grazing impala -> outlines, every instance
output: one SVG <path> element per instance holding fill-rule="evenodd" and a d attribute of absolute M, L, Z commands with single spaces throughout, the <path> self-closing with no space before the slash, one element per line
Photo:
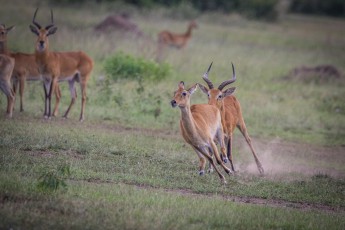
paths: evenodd
<path fill-rule="evenodd" d="M 6 28 L 5 24 L 0 24 L 0 54 L 5 54 L 15 59 L 15 63 L 12 75 L 13 86 L 14 94 L 16 94 L 16 90 L 19 84 L 20 106 L 20 111 L 24 111 L 23 99 L 25 84 L 25 80 L 34 81 L 42 80 L 40 73 L 39 73 L 34 54 L 28 54 L 19 52 L 15 53 L 10 52 L 10 51 L 7 47 L 7 33 L 15 27 L 13 26 Z M 56 98 L 56 103 L 54 111 L 54 115 L 56 115 L 60 97 L 61 97 L 61 93 L 59 88 L 57 85 Z"/>
<path fill-rule="evenodd" d="M 11 87 L 11 79 L 12 73 L 14 66 L 14 59 L 6 55 L 0 54 L 0 88 L 6 96 L 7 98 L 7 107 L 6 116 L 9 118 L 13 117 L 12 116 L 14 101 L 14 93 Z"/>
<path fill-rule="evenodd" d="M 30 28 L 33 33 L 37 35 L 37 38 L 35 46 L 35 56 L 39 71 L 42 76 L 44 81 L 45 97 L 45 109 L 44 116 L 49 119 L 51 115 L 51 94 L 55 91 L 58 81 L 68 81 L 72 99 L 68 108 L 64 115 L 66 119 L 69 112 L 76 99 L 76 92 L 74 84 L 75 82 L 79 82 L 81 87 L 81 106 L 80 121 L 84 121 L 84 112 L 86 100 L 86 88 L 93 66 L 93 60 L 86 54 L 82 51 L 74 52 L 51 52 L 49 49 L 49 41 L 48 37 L 56 32 L 57 28 L 54 24 L 53 17 L 53 13 L 51 10 L 51 24 L 43 28 L 35 20 L 38 9 L 36 9 L 32 22 L 35 25 L 30 25 Z"/>
<path fill-rule="evenodd" d="M 167 31 L 161 31 L 158 35 L 158 41 L 160 45 L 169 45 L 173 46 L 177 48 L 181 48 L 185 47 L 185 46 L 191 37 L 192 35 L 192 30 L 195 28 L 197 28 L 197 25 L 195 21 L 192 21 L 188 26 L 187 31 L 183 34 L 177 34 Z"/>
<path fill-rule="evenodd" d="M 225 166 L 219 155 L 214 139 L 217 139 L 221 144 L 222 153 L 225 153 L 222 125 L 220 112 L 216 106 L 205 104 L 190 105 L 190 97 L 195 91 L 197 87 L 197 84 L 186 90 L 182 81 L 178 84 L 178 89 L 174 92 L 174 96 L 171 102 L 172 107 L 179 107 L 181 112 L 180 125 L 180 130 L 183 137 L 186 142 L 191 145 L 196 152 L 200 160 L 199 169 L 199 174 L 203 176 L 206 162 L 206 158 L 214 169 L 215 169 L 223 183 L 226 183 L 225 178 L 215 166 L 212 156 L 214 154 L 218 163 L 223 167 L 227 174 L 231 174 L 231 170 Z"/>
<path fill-rule="evenodd" d="M 223 90 L 225 86 L 226 86 L 232 83 L 236 80 L 236 76 L 234 66 L 232 63 L 233 74 L 233 78 L 222 83 L 215 89 L 211 81 L 209 80 L 208 75 L 212 65 L 211 63 L 206 73 L 204 74 L 203 79 L 207 84 L 209 88 L 199 84 L 199 86 L 204 93 L 208 96 L 208 103 L 212 105 L 216 105 L 219 109 L 221 113 L 222 121 L 223 128 L 225 136 L 225 142 L 227 146 L 227 155 L 230 161 L 231 166 L 233 171 L 234 169 L 232 158 L 232 141 L 233 133 L 236 126 L 245 138 L 251 150 L 260 173 L 263 174 L 264 170 L 257 156 L 253 147 L 243 118 L 241 109 L 239 101 L 237 100 L 235 96 L 231 95 L 235 90 L 235 87 L 230 88 Z"/>

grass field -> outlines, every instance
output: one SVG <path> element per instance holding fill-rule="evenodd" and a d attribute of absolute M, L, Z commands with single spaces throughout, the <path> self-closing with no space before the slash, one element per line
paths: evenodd
<path fill-rule="evenodd" d="M 9 48 L 15 51 L 33 52 L 35 37 L 28 28 L 35 8 L 40 5 L 37 21 L 49 24 L 49 9 L 53 7 L 57 33 L 50 38 L 51 49 L 62 51 L 82 49 L 94 59 L 95 67 L 87 90 L 86 120 L 79 124 L 80 96 L 67 121 L 58 116 L 48 120 L 43 119 L 43 90 L 40 82 L 29 82 L 26 86 L 24 112 L 19 112 L 19 104 L 17 100 L 12 120 L 0 116 L 0 229 L 260 229 L 345 229 L 345 104 L 344 77 L 323 82 L 292 80 L 286 77 L 292 69 L 303 66 L 332 65 L 345 74 L 345 20 L 287 14 L 275 23 L 246 20 L 238 15 L 199 14 L 196 19 L 199 26 L 185 50 L 167 49 L 163 61 L 172 66 L 171 76 L 159 81 L 120 80 L 109 83 L 103 69 L 105 59 L 119 51 L 154 61 L 156 46 L 156 34 L 161 30 L 184 31 L 192 14 L 172 19 L 173 12 L 165 9 L 139 10 L 125 5 L 89 4 L 80 7 L 51 5 L 38 1 L 0 1 L 1 23 L 17 26 L 9 35 Z M 231 77 L 231 61 L 235 65 L 237 76 L 235 96 L 240 100 L 247 127 L 265 171 L 264 177 L 259 175 L 249 149 L 239 132 L 235 131 L 234 150 L 235 167 L 240 171 L 235 175 L 226 177 L 228 184 L 221 185 L 216 174 L 197 175 L 198 160 L 192 149 L 184 143 L 178 129 L 179 111 L 171 108 L 169 102 L 180 79 L 188 85 L 201 81 L 201 76 L 213 60 L 213 69 L 209 76 L 214 82 L 219 83 Z M 120 32 L 103 34 L 94 32 L 93 27 L 111 13 L 124 12 L 130 12 L 132 21 L 147 35 L 145 40 Z M 64 112 L 70 100 L 67 84 L 61 82 L 63 92 L 60 114 Z M 192 96 L 192 103 L 206 103 L 206 96 L 199 91 Z M 6 98 L 0 93 L 0 113 L 5 114 Z"/>

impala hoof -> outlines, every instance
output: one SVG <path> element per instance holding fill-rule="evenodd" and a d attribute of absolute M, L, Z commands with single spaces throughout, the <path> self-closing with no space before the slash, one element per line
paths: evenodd
<path fill-rule="evenodd" d="M 200 171 L 199 172 L 200 177 L 201 176 L 205 174 L 205 172 L 206 171 L 202 170 Z"/>

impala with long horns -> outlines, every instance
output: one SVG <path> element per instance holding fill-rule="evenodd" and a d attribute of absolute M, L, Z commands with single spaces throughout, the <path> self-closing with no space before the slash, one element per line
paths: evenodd
<path fill-rule="evenodd" d="M 71 102 L 64 115 L 66 119 L 69 112 L 75 101 L 76 97 L 75 82 L 79 82 L 81 87 L 81 106 L 80 121 L 84 121 L 84 112 L 86 100 L 86 88 L 93 66 L 93 60 L 86 54 L 82 51 L 74 52 L 53 52 L 49 50 L 49 36 L 55 34 L 58 28 L 54 25 L 53 14 L 51 10 L 51 24 L 45 27 L 43 27 L 35 21 L 36 16 L 38 9 L 36 9 L 32 21 L 33 25 L 30 25 L 30 28 L 33 33 L 37 35 L 37 38 L 35 46 L 35 56 L 39 71 L 42 76 L 44 81 L 45 97 L 45 109 L 44 116 L 48 118 L 51 116 L 51 96 L 54 91 L 59 81 L 68 81 L 71 95 Z"/>
<path fill-rule="evenodd" d="M 200 104 L 190 105 L 190 98 L 197 88 L 197 83 L 188 89 L 185 89 L 184 82 L 180 81 L 178 88 L 174 93 L 171 103 L 172 107 L 179 107 L 181 112 L 180 123 L 180 129 L 182 136 L 187 143 L 192 146 L 199 158 L 199 174 L 203 175 L 205 170 L 206 160 L 208 160 L 211 166 L 215 169 L 219 176 L 222 183 L 226 183 L 225 178 L 215 166 L 212 155 L 215 155 L 217 161 L 223 168 L 227 174 L 232 173 L 230 169 L 225 166 L 219 155 L 217 147 L 214 141 L 216 139 L 220 143 L 223 154 L 225 154 L 224 140 L 220 112 L 216 106 L 205 104 Z"/>
<path fill-rule="evenodd" d="M 225 136 L 225 142 L 227 146 L 227 157 L 229 158 L 232 169 L 234 171 L 233 161 L 232 156 L 232 145 L 233 133 L 236 126 L 243 135 L 251 150 L 260 173 L 263 174 L 264 170 L 251 143 L 251 139 L 249 135 L 243 118 L 240 104 L 236 97 L 231 94 L 237 89 L 233 87 L 223 90 L 226 86 L 231 84 L 236 81 L 236 77 L 234 65 L 232 64 L 233 75 L 232 79 L 223 82 L 217 87 L 219 88 L 214 88 L 213 84 L 208 77 L 208 75 L 213 64 L 211 63 L 206 73 L 204 74 L 203 79 L 207 84 L 208 88 L 199 83 L 199 86 L 201 89 L 208 97 L 208 103 L 211 105 L 216 105 L 219 109 L 221 113 L 222 123 Z"/>
<path fill-rule="evenodd" d="M 42 80 L 40 73 L 39 73 L 34 54 L 30 54 L 18 52 L 14 53 L 10 51 L 7 47 L 7 36 L 8 32 L 12 30 L 15 26 L 6 27 L 3 23 L 0 26 L 0 54 L 4 54 L 10 56 L 15 59 L 14 69 L 12 74 L 13 90 L 15 96 L 18 88 L 19 88 L 20 104 L 20 112 L 24 111 L 24 100 L 23 100 L 25 85 L 25 80 L 32 81 L 37 81 Z M 54 111 L 54 115 L 56 115 L 59 101 L 61 94 L 59 87 L 58 86 L 55 94 L 57 102 Z"/>

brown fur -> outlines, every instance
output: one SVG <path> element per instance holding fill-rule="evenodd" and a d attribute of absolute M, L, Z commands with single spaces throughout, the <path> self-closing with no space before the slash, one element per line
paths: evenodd
<path fill-rule="evenodd" d="M 161 31 L 158 35 L 158 47 L 156 52 L 157 56 L 157 60 L 159 61 L 162 59 L 164 47 L 168 46 L 172 46 L 177 48 L 179 49 L 184 48 L 190 39 L 192 35 L 192 30 L 197 27 L 197 25 L 195 21 L 193 21 L 189 23 L 189 24 L 186 32 L 182 34 L 178 34 L 165 30 L 166 31 Z"/>
<path fill-rule="evenodd" d="M 171 105 L 174 107 L 178 106 L 181 110 L 180 127 L 181 134 L 186 142 L 191 145 L 199 157 L 200 164 L 199 165 L 199 172 L 201 176 L 204 173 L 206 158 L 217 172 L 222 182 L 226 183 L 224 177 L 215 166 L 211 155 L 214 154 L 218 163 L 219 163 L 228 174 L 232 171 L 225 166 L 220 158 L 214 139 L 217 139 L 220 143 L 222 152 L 225 152 L 223 137 L 223 132 L 221 122 L 221 116 L 219 111 L 216 106 L 204 104 L 190 105 L 190 96 L 196 89 L 197 85 L 192 86 L 189 90 L 184 90 L 184 83 L 181 82 L 178 89 L 175 92 Z"/>
<path fill-rule="evenodd" d="M 251 150 L 260 173 L 263 174 L 264 170 L 261 163 L 258 158 L 256 153 L 252 145 L 250 136 L 249 136 L 242 114 L 241 107 L 239 102 L 235 96 L 231 95 L 235 90 L 235 88 L 231 88 L 224 90 L 214 88 L 210 89 L 200 84 L 199 85 L 201 89 L 208 97 L 208 104 L 212 105 L 216 105 L 219 109 L 221 113 L 222 120 L 222 124 L 225 136 L 225 142 L 227 146 L 227 155 L 230 161 L 231 166 L 233 171 L 234 169 L 232 155 L 232 145 L 233 133 L 236 127 L 240 130 L 242 134 L 245 138 Z M 208 80 L 207 76 L 205 80 Z M 235 71 L 234 74 L 235 77 Z"/>
<path fill-rule="evenodd" d="M 25 80 L 32 81 L 37 81 L 42 80 L 40 73 L 38 71 L 38 67 L 36 63 L 35 56 L 34 54 L 28 54 L 19 52 L 15 53 L 10 52 L 7 47 L 7 34 L 13 27 L 6 28 L 5 25 L 0 25 L 0 46 L 1 48 L 0 53 L 8 55 L 15 59 L 15 63 L 12 75 L 13 87 L 14 94 L 16 94 L 17 88 L 19 88 L 20 102 L 20 111 L 24 111 L 24 105 L 23 100 L 25 85 Z M 57 88 L 55 96 L 57 100 L 54 111 L 54 115 L 56 115 L 59 101 L 61 94 L 59 86 L 57 84 Z"/>
<path fill-rule="evenodd" d="M 58 81 L 62 81 L 67 80 L 69 83 L 71 95 L 72 97 L 70 105 L 64 115 L 66 119 L 69 112 L 75 102 L 76 96 L 74 85 L 75 82 L 79 82 L 81 87 L 81 106 L 80 121 L 84 121 L 84 112 L 86 100 L 86 86 L 93 68 L 93 60 L 86 54 L 82 51 L 74 52 L 51 52 L 49 49 L 49 41 L 48 37 L 56 32 L 57 28 L 54 24 L 41 28 L 36 22 L 34 26 L 30 24 L 31 31 L 38 36 L 37 37 L 35 48 L 35 56 L 39 71 L 42 76 L 45 83 L 45 92 L 46 96 L 45 105 L 45 111 L 44 115 L 49 118 L 51 115 L 51 96 L 56 88 Z M 36 9 L 35 16 L 37 11 Z"/>
<path fill-rule="evenodd" d="M 169 45 L 173 46 L 177 48 L 181 48 L 185 47 L 192 35 L 192 29 L 197 28 L 197 25 L 195 21 L 192 21 L 188 26 L 186 33 L 180 34 L 173 33 L 169 31 L 161 31 L 158 35 L 158 41 L 160 45 Z"/>

